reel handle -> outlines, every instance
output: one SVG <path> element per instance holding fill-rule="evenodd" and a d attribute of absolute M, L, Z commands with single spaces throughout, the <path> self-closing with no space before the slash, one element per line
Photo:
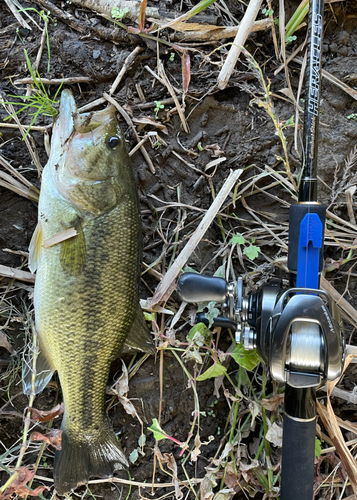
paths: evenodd
<path fill-rule="evenodd" d="M 181 275 L 177 282 L 177 290 L 182 300 L 189 303 L 196 302 L 208 302 L 213 301 L 222 303 L 226 300 L 228 288 L 228 283 L 223 278 L 215 277 L 203 276 L 199 274 L 187 272 Z"/>

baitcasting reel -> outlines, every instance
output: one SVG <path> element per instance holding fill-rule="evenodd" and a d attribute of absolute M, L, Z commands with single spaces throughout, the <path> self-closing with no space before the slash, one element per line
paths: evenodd
<path fill-rule="evenodd" d="M 249 296 L 244 296 L 242 278 L 238 279 L 237 284 L 232 283 L 228 284 L 223 278 L 203 276 L 195 273 L 183 273 L 177 282 L 177 290 L 182 299 L 187 302 L 206 302 L 215 301 L 222 304 L 223 315 L 215 318 L 213 325 L 228 328 L 235 331 L 236 343 L 242 343 L 246 350 L 257 348 L 259 354 L 267 364 L 274 379 L 279 382 L 284 382 L 293 387 L 300 388 L 316 387 L 330 380 L 335 380 L 341 375 L 344 359 L 344 340 L 337 308 L 327 293 L 321 290 L 306 288 L 293 288 L 284 290 L 280 279 L 274 279 Z M 205 313 L 198 313 L 196 320 L 208 324 Z"/>

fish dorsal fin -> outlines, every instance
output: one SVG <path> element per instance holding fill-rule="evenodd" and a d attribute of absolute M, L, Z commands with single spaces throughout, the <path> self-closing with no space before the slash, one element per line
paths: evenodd
<path fill-rule="evenodd" d="M 51 379 L 53 374 L 55 370 L 51 365 L 46 356 L 40 346 L 40 351 L 37 357 L 36 362 L 35 394 L 41 393 Z M 23 393 L 27 395 L 31 395 L 32 375 L 32 356 L 29 356 L 26 360 L 23 367 L 22 376 Z"/>
<path fill-rule="evenodd" d="M 38 267 L 41 259 L 42 253 L 43 231 L 41 222 L 38 223 L 32 236 L 29 247 L 29 268 L 32 273 L 34 273 Z"/>
<path fill-rule="evenodd" d="M 72 225 L 77 232 L 77 235 L 72 238 L 66 240 L 61 243 L 60 260 L 62 268 L 71 275 L 78 276 L 82 271 L 86 261 L 86 246 L 84 234 L 80 219 L 79 219 Z"/>
<path fill-rule="evenodd" d="M 155 347 L 153 341 L 152 335 L 150 333 L 145 320 L 142 310 L 138 302 L 137 308 L 137 312 L 129 333 L 126 339 L 124 346 L 121 351 L 121 353 L 130 353 L 139 351 L 143 352 L 147 352 L 151 354 L 155 354 Z"/>

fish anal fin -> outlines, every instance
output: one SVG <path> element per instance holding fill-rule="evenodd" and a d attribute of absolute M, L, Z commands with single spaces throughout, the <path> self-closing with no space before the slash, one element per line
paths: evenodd
<path fill-rule="evenodd" d="M 31 272 L 34 273 L 38 267 L 41 259 L 42 253 L 43 231 L 41 222 L 39 221 L 32 236 L 29 247 L 29 264 L 28 266 Z"/>
<path fill-rule="evenodd" d="M 130 330 L 125 342 L 124 346 L 118 354 L 137 352 L 137 351 L 146 352 L 151 354 L 155 354 L 155 348 L 152 336 L 149 331 L 144 317 L 143 312 L 139 304 L 138 305 L 136 314 Z"/>
<path fill-rule="evenodd" d="M 77 232 L 77 235 L 71 238 L 66 240 L 61 243 L 60 258 L 61 265 L 64 271 L 68 272 L 71 275 L 77 276 L 81 274 L 86 261 L 86 247 L 85 238 L 81 222 L 79 219 L 72 225 Z"/>
<path fill-rule="evenodd" d="M 71 429 L 64 427 L 62 434 L 61 450 L 57 450 L 55 454 L 54 471 L 54 479 L 56 491 L 60 495 L 64 495 L 79 486 L 87 483 L 90 477 L 107 478 L 113 476 L 113 473 L 118 470 L 127 469 L 129 465 L 112 429 L 106 417 L 103 425 L 92 434 L 88 430 L 88 435 L 79 436 L 75 431 L 71 432 Z"/>
<path fill-rule="evenodd" d="M 37 354 L 36 365 L 35 390 L 35 394 L 38 394 L 43 391 L 43 390 L 50 381 L 55 370 L 51 365 L 46 356 L 43 350 L 40 349 L 38 356 Z M 28 357 L 24 364 L 22 374 L 23 394 L 30 395 L 32 391 L 32 373 L 33 375 L 32 366 L 33 362 L 32 357 Z"/>

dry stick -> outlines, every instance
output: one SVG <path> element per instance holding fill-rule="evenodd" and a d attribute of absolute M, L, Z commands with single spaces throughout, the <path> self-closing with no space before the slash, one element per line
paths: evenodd
<path fill-rule="evenodd" d="M 356 190 L 356 186 L 350 186 L 345 192 L 347 207 L 348 214 L 350 221 L 352 224 L 356 224 L 356 221 L 353 208 L 353 196 Z"/>
<path fill-rule="evenodd" d="M 37 333 L 35 329 L 33 329 L 33 341 L 34 345 L 33 350 L 32 369 L 31 386 L 31 391 L 29 399 L 28 409 L 26 415 L 24 423 L 23 437 L 21 446 L 19 454 L 16 465 L 17 470 L 20 466 L 28 445 L 27 438 L 31 422 L 31 409 L 33 405 L 34 400 L 36 396 L 35 390 L 36 368 L 36 362 L 38 354 L 38 344 Z M 18 472 L 19 471 L 15 470 L 10 477 L 6 483 L 1 487 L 0 492 L 4 492 L 18 476 Z"/>
<path fill-rule="evenodd" d="M 289 96 L 292 100 L 297 107 L 297 105 L 294 94 L 292 90 L 287 64 L 286 58 L 285 37 L 285 13 L 284 0 L 279 0 L 279 29 L 281 44 L 281 55 L 283 62 L 286 82 L 288 87 L 289 92 Z"/>
<path fill-rule="evenodd" d="M 37 153 L 32 149 L 28 135 L 26 136 L 25 137 L 26 133 L 24 128 L 20 122 L 18 117 L 12 104 L 6 104 L 9 108 L 10 112 L 9 113 L 15 121 L 25 142 L 33 162 L 37 169 L 39 175 L 41 174 L 42 168 Z M 7 109 L 2 98 L 0 96 L 0 104 L 1 102 L 4 106 L 6 110 Z"/>
<path fill-rule="evenodd" d="M 200 223 L 181 252 L 173 263 L 171 267 L 167 272 L 157 288 L 153 297 L 149 302 L 153 305 L 163 301 L 167 301 L 175 286 L 175 280 L 176 278 L 202 238 L 223 204 L 230 192 L 232 188 L 242 173 L 243 169 L 237 169 L 239 170 L 232 171 Z"/>
<path fill-rule="evenodd" d="M 125 60 L 123 65 L 111 87 L 110 88 L 109 93 L 110 97 L 116 90 L 128 69 L 135 59 L 137 55 L 142 49 L 138 46 L 131 52 Z M 108 100 L 104 97 L 99 98 L 92 102 L 87 104 L 77 110 L 81 113 L 86 112 L 101 104 L 105 103 Z"/>
<path fill-rule="evenodd" d="M 186 120 L 184 113 L 180 104 L 173 88 L 167 77 L 165 72 L 164 67 L 161 61 L 159 61 L 159 73 L 164 82 L 164 83 L 175 102 L 176 107 L 180 118 L 184 129 L 187 134 L 189 133 L 189 129 Z"/>
<path fill-rule="evenodd" d="M 18 178 L 23 184 L 30 188 L 34 188 L 30 181 L 29 181 L 10 164 L 4 157 L 0 155 L 0 164 L 6 169 L 14 176 Z"/>
<path fill-rule="evenodd" d="M 92 81 L 93 79 L 89 77 L 67 77 L 69 78 L 57 79 L 51 79 L 41 78 L 41 82 L 44 84 L 51 85 L 70 84 L 83 83 L 88 83 Z M 34 84 L 34 80 L 30 77 L 25 78 L 14 81 L 14 85 L 30 84 Z"/>
<path fill-rule="evenodd" d="M 36 126 L 32 125 L 30 128 L 30 125 L 22 125 L 22 126 L 24 129 L 31 128 L 31 130 L 34 130 L 44 132 L 48 130 L 46 129 L 52 128 L 52 123 L 51 125 L 43 126 Z M 5 123 L 0 122 L 0 128 L 12 128 L 19 129 L 19 125 L 15 124 Z"/>
<path fill-rule="evenodd" d="M 339 379 L 333 382 L 327 382 L 327 405 L 326 407 L 318 403 L 317 409 L 325 428 L 327 429 L 340 458 L 342 463 L 345 468 L 355 495 L 357 495 L 357 465 L 349 449 L 348 448 L 344 439 L 337 419 L 332 408 L 330 397 L 332 391 Z M 353 357 L 348 355 L 345 361 L 344 370 L 347 368 Z"/>
<path fill-rule="evenodd" d="M 220 89 L 224 89 L 228 82 L 244 45 L 249 34 L 252 30 L 253 25 L 263 0 L 250 0 L 248 7 L 240 25 L 238 31 L 225 62 L 218 77 L 218 86 Z"/>
<path fill-rule="evenodd" d="M 12 0 L 4 0 L 11 11 L 23 28 L 25 28 L 31 31 L 32 29 L 29 25 L 23 18 L 20 12 L 18 12 L 18 10 L 13 3 Z"/>
<path fill-rule="evenodd" d="M 140 46 L 137 46 L 129 55 L 126 59 L 122 68 L 118 74 L 109 91 L 109 94 L 112 95 L 116 90 L 118 86 L 130 65 L 132 64 L 136 57 L 138 53 L 142 50 Z"/>
<path fill-rule="evenodd" d="M 329 293 L 334 301 L 339 307 L 341 311 L 354 326 L 357 322 L 357 313 L 356 309 L 343 298 L 341 294 L 321 275 L 320 287 L 324 290 Z"/>
<path fill-rule="evenodd" d="M 6 277 L 9 278 L 16 279 L 30 283 L 35 283 L 35 275 L 29 272 L 24 271 L 9 267 L 8 266 L 0 265 L 0 276 Z"/>
<path fill-rule="evenodd" d="M 357 100 L 357 91 L 340 80 L 336 77 L 330 73 L 323 69 L 321 71 L 322 76 L 342 90 L 349 94 L 353 99 Z M 301 58 L 295 57 L 294 59 L 297 63 L 302 64 L 303 60 Z"/>
<path fill-rule="evenodd" d="M 135 136 L 138 143 L 140 142 L 140 139 L 135 128 L 133 123 L 131 119 L 127 113 L 111 96 L 106 93 L 103 93 L 103 97 L 109 102 L 114 105 L 123 117 L 129 126 L 133 131 Z M 155 168 L 144 146 L 141 146 L 140 149 L 143 155 L 149 166 L 151 173 L 155 174 Z"/>
<path fill-rule="evenodd" d="M 178 42 L 189 42 L 218 41 L 222 39 L 231 38 L 236 36 L 241 24 L 237 26 L 223 27 L 217 27 L 217 29 L 208 31 L 187 31 L 183 33 L 175 33 L 171 39 Z M 250 33 L 264 30 L 268 29 L 273 26 L 273 24 L 270 18 L 266 18 L 266 19 L 255 21 L 251 27 Z"/>
<path fill-rule="evenodd" d="M 102 25 L 96 26 L 92 26 L 90 23 L 83 20 L 79 21 L 73 16 L 67 12 L 63 11 L 50 1 L 48 0 L 29 0 L 34 4 L 38 5 L 45 10 L 49 10 L 54 17 L 79 32 L 83 34 L 90 32 L 101 38 L 115 43 L 126 42 L 130 42 L 130 39 L 126 31 L 119 29 L 106 28 Z"/>

